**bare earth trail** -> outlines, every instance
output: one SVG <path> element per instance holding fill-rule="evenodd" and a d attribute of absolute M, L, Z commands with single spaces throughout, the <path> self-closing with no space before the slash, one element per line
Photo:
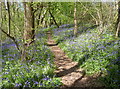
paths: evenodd
<path fill-rule="evenodd" d="M 74 62 L 69 58 L 65 55 L 64 51 L 61 50 L 54 41 L 55 40 L 52 40 L 51 34 L 50 32 L 46 33 L 48 34 L 48 41 L 47 43 L 52 52 L 54 53 L 55 57 L 55 61 L 54 61 L 57 67 L 57 70 L 54 72 L 58 75 L 57 76 L 62 78 L 62 83 L 65 85 L 61 86 L 61 89 L 67 89 L 65 88 L 70 89 L 68 88 L 73 89 L 77 88 L 80 89 L 103 89 L 104 87 L 101 83 L 97 81 L 97 77 L 95 76 L 86 76 L 86 74 L 84 70 L 79 68 L 78 64 L 79 65 L 77 62 Z"/>

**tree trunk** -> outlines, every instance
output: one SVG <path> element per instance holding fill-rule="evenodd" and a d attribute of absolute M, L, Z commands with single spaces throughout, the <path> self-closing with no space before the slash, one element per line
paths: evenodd
<path fill-rule="evenodd" d="M 103 11 L 102 6 L 102 2 L 100 2 L 100 12 L 98 9 L 98 13 L 97 11 L 99 19 L 100 28 L 99 32 L 100 30 L 100 34 L 102 34 L 104 30 L 103 27 Z"/>
<path fill-rule="evenodd" d="M 3 14 L 2 10 L 3 10 L 2 2 L 0 2 L 0 7 L 1 5 L 0 10 L 1 11 L 0 18 L 1 18 L 0 21 L 1 22 L 0 27 L 2 27 L 3 23 L 3 17 L 2 19 Z M 2 33 L 0 29 L 0 40 L 1 38 L 0 43 L 1 43 L 2 43 L 2 39 L 1 40 L 2 36 Z M 0 52 L 2 53 L 2 48 L 3 47 L 0 48 L 1 50 Z M 1 56 L 0 58 L 2 59 Z M 2 44 L 1 45 L 1 46 L 3 45 Z"/>
<path fill-rule="evenodd" d="M 74 11 L 74 36 L 77 36 L 77 28 L 78 30 L 77 23 L 77 18 L 76 14 L 77 16 L 76 11 L 77 13 L 76 6 L 76 2 L 73 4 L 75 4 Z"/>
<path fill-rule="evenodd" d="M 57 27 L 59 28 L 59 26 L 56 21 L 54 16 L 53 15 L 51 11 L 51 3 L 49 1 L 48 6 L 49 13 L 52 19 L 51 20 L 53 19 L 54 22 Z"/>
<path fill-rule="evenodd" d="M 118 16 L 116 24 L 116 37 L 120 37 L 120 0 L 118 3 Z"/>
<path fill-rule="evenodd" d="M 120 23 L 119 21 L 116 33 L 116 37 L 119 37 L 120 35 Z"/>
<path fill-rule="evenodd" d="M 99 25 L 98 20 L 96 17 L 97 16 L 94 16 L 86 6 L 83 6 L 85 5 L 81 2 L 80 2 L 84 9 L 88 12 L 89 12 L 90 16 L 93 18 L 96 23 L 96 25 Z M 96 8 L 95 6 L 94 8 Z M 94 4 L 93 5 L 94 7 Z"/>
<path fill-rule="evenodd" d="M 23 5 L 24 3 L 24 12 L 25 10 L 24 14 L 25 12 L 24 21 L 24 36 L 23 34 L 24 43 L 22 53 L 22 60 L 26 60 L 27 58 L 27 48 L 33 41 L 34 43 L 34 31 L 35 33 L 34 28 L 34 17 L 32 5 L 33 4 L 29 3 L 24 2 Z"/>
<path fill-rule="evenodd" d="M 10 11 L 10 6 L 8 1 L 7 0 L 7 5 L 8 17 L 8 33 L 10 36 L 10 27 L 11 23 L 10 18 L 11 20 Z"/>
<path fill-rule="evenodd" d="M 49 8 L 49 12 L 51 16 L 52 17 L 55 24 L 59 29 L 59 26 L 56 21 L 54 16 L 52 14 Z"/>
<path fill-rule="evenodd" d="M 38 16 L 38 18 L 36 22 L 37 22 L 37 26 L 38 28 L 39 24 L 42 12 L 43 7 L 41 7 L 40 12 Z"/>
<path fill-rule="evenodd" d="M 119 24 L 120 20 L 120 0 L 118 3 L 118 18 L 117 19 L 116 26 Z"/>
<path fill-rule="evenodd" d="M 30 45 L 31 41 L 35 40 L 34 39 L 34 20 L 33 9 L 31 5 L 31 4 L 24 3 L 25 14 L 24 21 L 25 21 L 24 24 L 24 40 L 26 45 Z"/>
<path fill-rule="evenodd" d="M 44 21 L 45 15 L 47 14 L 47 10 L 45 10 L 42 16 L 40 17 L 42 17 L 41 20 L 41 25 Z"/>

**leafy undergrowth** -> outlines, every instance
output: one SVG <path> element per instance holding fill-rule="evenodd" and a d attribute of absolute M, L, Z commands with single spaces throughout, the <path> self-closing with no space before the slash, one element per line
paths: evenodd
<path fill-rule="evenodd" d="M 80 66 L 80 67 L 85 69 L 88 75 L 90 75 L 101 72 L 102 74 L 100 80 L 105 83 L 107 87 L 111 87 L 116 89 L 116 88 L 120 87 L 120 39 L 115 39 L 113 33 L 111 32 L 106 28 L 106 29 L 100 37 L 98 36 L 99 32 L 97 26 L 95 26 L 87 27 L 90 25 L 87 25 L 84 27 L 79 26 L 81 27 L 78 30 L 79 35 L 76 37 L 73 36 L 73 27 L 67 28 L 62 27 L 64 28 L 55 29 L 53 30 L 54 34 L 54 38 L 56 41 L 56 42 L 60 43 L 59 45 L 65 52 L 69 57 L 75 61 L 79 62 Z"/>
<path fill-rule="evenodd" d="M 61 84 L 61 79 L 56 77 L 54 73 L 54 71 L 56 68 L 53 61 L 54 57 L 50 50 L 47 46 L 44 45 L 46 41 L 46 36 L 43 31 L 39 31 L 37 35 L 36 34 L 36 39 L 35 43 L 30 46 L 29 47 L 27 52 L 29 60 L 22 62 L 21 61 L 20 53 L 17 50 L 14 43 L 13 42 L 9 40 L 9 43 L 3 43 L 2 48 L 2 63 L 3 67 L 2 74 L 2 85 L 1 83 L 0 87 L 5 88 L 10 88 L 15 87 L 19 88 L 30 87 L 34 88 L 35 87 L 41 87 L 50 88 L 59 87 L 62 83 Z"/>

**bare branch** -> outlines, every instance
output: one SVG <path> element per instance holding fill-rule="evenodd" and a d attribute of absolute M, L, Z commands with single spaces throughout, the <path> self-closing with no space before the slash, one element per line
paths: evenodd
<path fill-rule="evenodd" d="M 7 37 L 11 38 L 14 42 L 15 43 L 18 50 L 20 51 L 19 45 L 18 44 L 16 40 L 13 36 L 10 35 L 6 32 L 0 27 L 0 29 L 3 33 L 7 35 Z"/>

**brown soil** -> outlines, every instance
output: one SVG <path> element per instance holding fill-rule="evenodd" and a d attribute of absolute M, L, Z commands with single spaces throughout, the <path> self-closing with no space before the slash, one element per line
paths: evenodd
<path fill-rule="evenodd" d="M 58 47 L 54 41 L 53 39 L 52 41 L 51 33 L 48 33 L 48 43 L 47 43 L 52 52 L 54 53 L 55 57 L 55 63 L 57 67 L 57 70 L 55 72 L 57 76 L 57 77 L 61 77 L 63 85 L 64 86 L 59 87 L 62 89 L 70 88 L 71 89 L 75 89 L 76 87 L 80 89 L 84 89 L 82 88 L 87 89 L 85 88 L 90 89 L 103 89 L 104 87 L 97 79 L 99 75 L 90 76 L 86 76 L 85 70 L 84 70 L 80 68 L 79 69 L 79 64 L 77 62 L 73 62 L 70 58 L 69 59 L 67 55 L 65 55 L 64 51 L 63 51 Z"/>

